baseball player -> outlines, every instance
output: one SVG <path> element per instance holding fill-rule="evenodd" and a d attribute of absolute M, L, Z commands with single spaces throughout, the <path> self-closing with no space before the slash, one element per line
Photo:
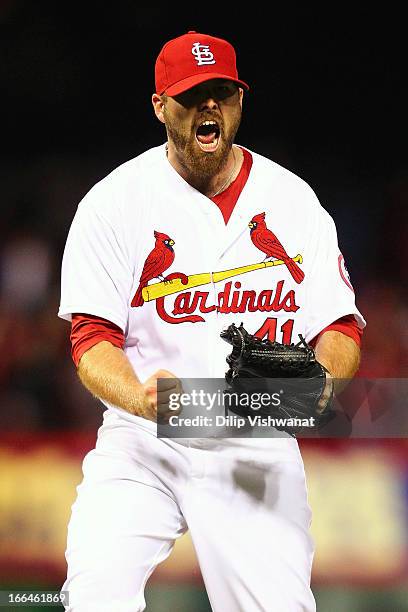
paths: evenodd
<path fill-rule="evenodd" d="M 145 610 L 144 587 L 157 565 L 169 556 L 175 541 L 189 528 L 213 611 L 220 612 L 309 612 L 316 609 L 310 585 L 313 551 L 304 470 L 296 439 L 291 437 L 174 439 L 157 437 L 156 417 L 164 398 L 156 390 L 156 379 L 167 379 L 163 394 L 180 391 L 179 378 L 224 378 L 229 347 L 219 336 L 228 324 L 242 322 L 251 334 L 289 344 L 301 334 L 315 347 L 317 357 L 335 379 L 351 378 L 359 365 L 360 339 L 365 323 L 355 304 L 354 292 L 338 246 L 335 224 L 307 183 L 274 162 L 234 143 L 248 85 L 238 77 L 234 47 L 225 40 L 192 31 L 165 43 L 156 60 L 153 111 L 167 132 L 167 141 L 120 166 L 91 189 L 79 205 L 68 236 L 62 266 L 62 292 L 59 316 L 72 322 L 72 355 L 82 382 L 106 407 L 95 447 L 83 460 L 83 475 L 69 524 L 67 550 L 68 575 L 63 588 L 69 591 L 71 612 L 133 612 Z"/>

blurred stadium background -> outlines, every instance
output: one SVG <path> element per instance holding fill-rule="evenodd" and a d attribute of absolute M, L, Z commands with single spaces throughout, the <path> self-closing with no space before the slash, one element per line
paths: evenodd
<path fill-rule="evenodd" d="M 357 303 L 367 320 L 360 375 L 371 378 L 406 378 L 408 367 L 407 233 L 408 187 L 402 32 L 400 16 L 393 11 L 329 8 L 330 13 L 275 8 L 268 20 L 257 4 L 243 15 L 213 5 L 182 8 L 139 5 L 132 1 L 80 4 L 3 0 L 0 4 L 0 81 L 2 85 L 0 269 L 0 588 L 59 588 L 63 580 L 65 532 L 84 454 L 93 446 L 103 408 L 80 387 L 69 353 L 69 328 L 57 318 L 60 264 L 66 235 L 78 202 L 90 187 L 117 165 L 164 140 L 162 128 L 154 118 L 150 106 L 155 58 L 165 40 L 193 28 L 229 38 L 237 47 L 240 75 L 253 86 L 246 98 L 238 142 L 277 161 L 309 182 L 337 224 L 340 242 L 357 294 Z M 312 583 L 320 612 L 401 612 L 408 609 L 408 444 L 406 439 L 360 440 L 301 440 L 313 512 L 313 535 L 318 546 Z M 177 544 L 174 554 L 153 576 L 147 593 L 148 612 L 202 612 L 210 610 L 188 535 Z"/>

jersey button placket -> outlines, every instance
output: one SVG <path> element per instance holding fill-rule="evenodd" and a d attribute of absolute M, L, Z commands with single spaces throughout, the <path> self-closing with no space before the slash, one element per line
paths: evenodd
<path fill-rule="evenodd" d="M 214 376 L 214 370 L 212 357 L 214 353 L 215 348 L 217 329 L 216 320 L 217 322 L 217 288 L 214 283 L 213 278 L 213 273 L 217 268 L 217 256 L 219 245 L 222 240 L 222 235 L 220 235 L 220 219 L 218 218 L 219 212 L 214 203 L 208 201 L 208 205 L 203 216 L 203 224 L 205 224 L 206 240 L 206 266 L 211 275 L 210 283 L 208 286 L 208 304 L 216 306 L 212 311 L 205 314 L 205 324 L 207 327 L 207 338 L 206 347 L 208 376 Z"/>
<path fill-rule="evenodd" d="M 223 271 L 229 267 L 224 260 L 224 256 L 230 247 L 229 239 L 231 236 L 228 231 L 228 225 L 222 227 L 223 232 L 218 242 L 214 242 L 212 278 L 211 287 L 212 285 L 214 303 L 217 307 L 212 322 L 211 344 L 210 348 L 212 357 L 211 366 L 213 377 L 219 379 L 224 377 L 224 372 L 226 365 L 223 350 L 223 341 L 220 337 L 220 332 L 223 326 L 223 317 L 218 310 L 218 296 L 226 284 L 226 280 L 218 283 L 214 281 L 214 273 Z"/>

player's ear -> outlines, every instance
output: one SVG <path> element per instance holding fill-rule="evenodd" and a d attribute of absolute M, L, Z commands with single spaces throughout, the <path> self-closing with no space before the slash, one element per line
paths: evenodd
<path fill-rule="evenodd" d="M 241 88 L 238 89 L 239 93 L 239 101 L 241 108 L 242 111 L 243 102 L 243 98 L 244 90 Z"/>
<path fill-rule="evenodd" d="M 155 114 L 158 119 L 163 123 L 165 123 L 164 115 L 163 113 L 165 101 L 165 97 L 164 96 L 160 96 L 156 93 L 152 95 L 152 102 Z"/>

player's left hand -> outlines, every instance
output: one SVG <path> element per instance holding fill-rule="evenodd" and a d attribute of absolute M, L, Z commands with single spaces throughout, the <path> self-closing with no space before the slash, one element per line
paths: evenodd
<path fill-rule="evenodd" d="M 229 369 L 225 377 L 231 391 L 239 398 L 242 393 L 246 396 L 261 392 L 272 395 L 277 393 L 275 380 L 280 379 L 279 386 L 283 387 L 279 392 L 279 401 L 259 408 L 257 414 L 282 419 L 287 419 L 288 423 L 275 427 L 293 435 L 301 433 L 304 420 L 309 421 L 316 431 L 333 419 L 335 414 L 332 408 L 333 399 L 334 381 L 327 369 L 317 360 L 314 350 L 300 337 L 300 343 L 287 345 L 259 338 L 247 332 L 242 324 L 238 327 L 233 324 L 221 333 L 221 337 L 234 348 L 227 358 Z M 244 417 L 254 414 L 252 406 L 238 401 L 231 410 Z"/>

